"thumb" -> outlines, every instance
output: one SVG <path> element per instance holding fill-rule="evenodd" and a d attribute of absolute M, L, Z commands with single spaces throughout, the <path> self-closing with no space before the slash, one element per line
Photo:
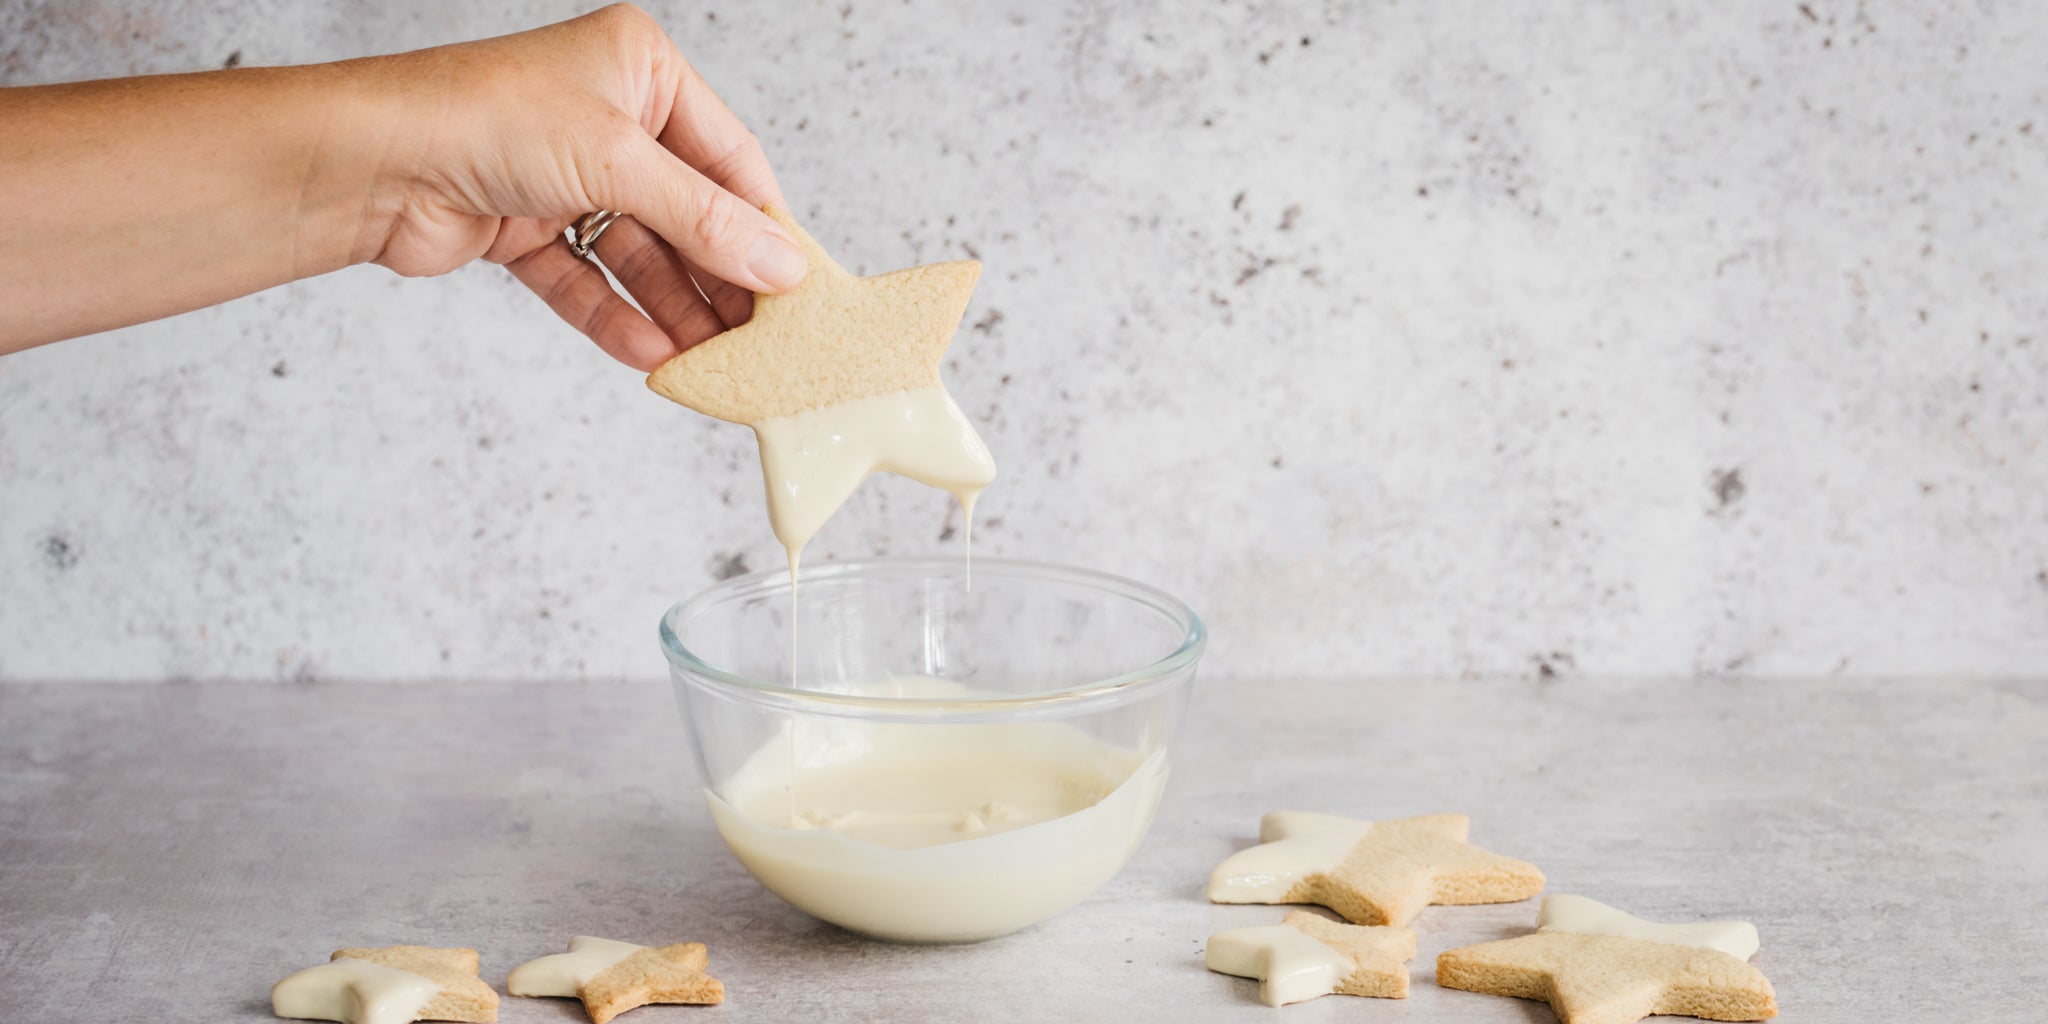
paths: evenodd
<path fill-rule="evenodd" d="M 759 210 L 718 185 L 667 150 L 653 137 L 642 134 L 628 150 L 621 172 L 607 186 L 612 195 L 595 196 L 605 208 L 626 212 L 674 246 L 691 264 L 719 278 L 754 292 L 782 293 L 800 284 L 808 269 L 807 259 L 784 229 Z"/>

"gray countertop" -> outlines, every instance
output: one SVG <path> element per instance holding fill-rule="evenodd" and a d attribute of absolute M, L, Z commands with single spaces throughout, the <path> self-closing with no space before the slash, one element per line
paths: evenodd
<path fill-rule="evenodd" d="M 1255 984 L 1206 972 L 1199 954 L 1211 930 L 1278 920 L 1278 908 L 1210 906 L 1201 896 L 1208 869 L 1252 838 L 1261 812 L 1288 806 L 1376 817 L 1456 810 L 1473 815 L 1475 842 L 1537 862 L 1556 891 L 1581 892 L 1655 919 L 1747 916 L 1764 936 L 1756 962 L 1775 983 L 1785 1018 L 1805 1022 L 1898 1019 L 1909 1014 L 2048 1020 L 2048 686 L 2038 682 L 1602 682 L 1567 679 L 1539 682 L 1204 682 L 1172 785 L 1152 833 L 1127 870 L 1087 903 L 1048 924 L 979 946 L 920 948 L 869 943 L 789 909 L 750 880 L 722 848 L 692 787 L 683 733 L 664 688 L 642 684 L 0 686 L 0 1004 L 9 1020 L 267 1020 L 269 984 L 340 946 L 411 942 L 479 947 L 487 981 L 583 932 L 641 941 L 704 941 L 730 996 L 721 1008 L 645 1008 L 627 1021 L 1078 1019 L 1445 1021 L 1549 1021 L 1540 1005 L 1434 988 L 1433 955 L 1453 945 L 1508 936 L 1532 925 L 1535 903 L 1425 911 L 1411 999 L 1401 1002 L 1332 997 L 1274 1012 L 1254 1002 Z M 573 1001 L 505 999 L 506 1022 L 582 1020 Z"/>

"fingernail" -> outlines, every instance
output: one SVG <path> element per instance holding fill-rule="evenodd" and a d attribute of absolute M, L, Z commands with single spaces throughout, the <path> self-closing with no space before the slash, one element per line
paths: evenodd
<path fill-rule="evenodd" d="M 806 259 L 793 243 L 770 231 L 763 231 L 756 239 L 749 252 L 748 269 L 759 279 L 773 289 L 784 291 L 793 288 L 803 280 L 808 268 Z"/>

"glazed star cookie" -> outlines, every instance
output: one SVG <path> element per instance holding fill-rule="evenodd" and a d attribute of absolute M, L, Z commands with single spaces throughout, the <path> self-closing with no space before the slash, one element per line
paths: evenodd
<path fill-rule="evenodd" d="M 1646 921 L 1583 897 L 1555 895 L 1544 900 L 1537 933 L 1445 951 L 1437 959 L 1437 983 L 1448 988 L 1547 1001 L 1564 1024 L 1630 1024 L 1652 1014 L 1684 1015 L 1723 1021 L 1758 1021 L 1776 1016 L 1774 988 L 1759 970 L 1745 961 L 1759 948 L 1755 927 L 1741 920 L 1665 925 Z"/>
<path fill-rule="evenodd" d="M 1306 903 L 1323 905 L 1358 925 L 1406 925 L 1428 904 L 1462 905 L 1519 901 L 1538 894 L 1544 885 L 1543 873 L 1527 862 L 1487 851 L 1468 844 L 1469 818 L 1455 813 L 1376 822 L 1308 812 L 1276 811 L 1261 820 L 1261 844 L 1231 855 L 1212 873 L 1207 894 L 1217 903 Z"/>
<path fill-rule="evenodd" d="M 787 230 L 809 262 L 803 283 L 784 295 L 756 295 L 752 318 L 669 359 L 646 379 L 651 390 L 701 413 L 754 428 L 760 448 L 772 527 L 792 558 L 868 475 L 883 469 L 953 493 L 971 517 L 973 499 L 993 479 L 996 467 L 986 447 L 941 384 L 940 367 L 979 277 L 980 265 L 972 260 L 923 265 L 864 279 L 843 269 L 782 209 L 771 206 L 764 211 Z"/>
<path fill-rule="evenodd" d="M 723 984 L 707 975 L 708 952 L 702 943 L 682 943 L 657 948 L 589 936 L 572 937 L 568 952 L 541 957 L 513 969 L 507 981 L 507 991 L 516 996 L 580 998 L 593 1024 L 605 1024 L 620 1013 L 651 1003 L 717 1004 L 723 1001 Z"/>
<path fill-rule="evenodd" d="M 1402 928 L 1351 925 L 1333 921 L 1307 911 L 1293 911 L 1278 925 L 1234 929 L 1216 933 L 1208 939 L 1205 960 L 1209 970 L 1260 980 L 1260 999 L 1269 1006 L 1280 1006 L 1333 993 L 1398 999 L 1408 997 L 1408 971 L 1404 963 L 1415 955 L 1416 937 L 1412 931 Z"/>
<path fill-rule="evenodd" d="M 402 945 L 378 948 L 348 948 L 334 951 L 329 963 L 296 972 L 277 983 L 272 990 L 273 1011 L 278 1017 L 338 1021 L 347 1024 L 403 1024 L 417 1020 L 487 1023 L 497 1021 L 498 995 L 478 977 L 479 957 L 477 950 Z"/>

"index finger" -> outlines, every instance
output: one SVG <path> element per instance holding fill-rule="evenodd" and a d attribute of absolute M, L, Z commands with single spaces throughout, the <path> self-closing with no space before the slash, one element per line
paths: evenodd
<path fill-rule="evenodd" d="M 700 74 L 678 53 L 674 56 L 680 66 L 677 89 L 667 122 L 656 135 L 663 146 L 706 177 L 756 208 L 769 203 L 786 207 L 786 202 L 758 139 L 724 103 Z"/>

